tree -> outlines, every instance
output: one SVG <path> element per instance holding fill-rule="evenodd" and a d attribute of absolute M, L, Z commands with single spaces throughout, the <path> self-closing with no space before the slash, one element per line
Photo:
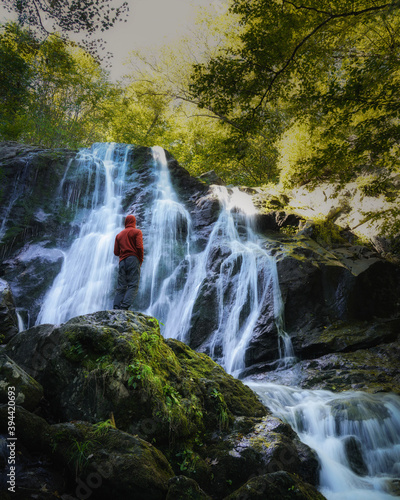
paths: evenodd
<path fill-rule="evenodd" d="M 25 110 L 30 101 L 30 87 L 33 77 L 33 73 L 29 61 L 33 57 L 37 49 L 37 41 L 31 34 L 21 29 L 15 23 L 9 23 L 0 34 L 0 134 L 3 138 L 12 140 L 18 138 L 22 131 L 25 125 Z"/>
<path fill-rule="evenodd" d="M 103 32 L 110 28 L 129 11 L 128 2 L 124 2 L 119 6 L 113 6 L 113 2 L 108 0 L 3 0 L 4 7 L 10 12 L 15 12 L 18 17 L 18 23 L 23 27 L 28 27 L 34 31 L 41 40 L 53 32 L 65 40 L 73 34 L 86 33 L 86 38 L 83 42 L 85 49 L 93 55 L 99 54 L 99 48 L 104 47 L 101 39 L 90 40 L 90 36 L 99 31 Z"/>
<path fill-rule="evenodd" d="M 0 72 L 0 88 L 4 89 L 2 96 L 4 106 L 0 110 L 0 134 L 4 138 L 34 143 L 49 147 L 80 147 L 104 139 L 107 108 L 106 103 L 116 100 L 120 90 L 109 82 L 108 74 L 93 57 L 74 44 L 65 42 L 56 36 L 49 36 L 45 41 L 41 41 L 30 32 L 12 24 L 4 26 L 0 38 L 0 55 L 8 64 L 6 72 Z"/>
<path fill-rule="evenodd" d="M 311 133 L 317 133 L 319 138 L 301 178 L 297 177 L 295 182 L 306 182 L 310 179 L 333 175 L 345 180 L 354 172 L 360 172 L 369 165 L 387 169 L 398 163 L 397 154 L 399 135 L 397 119 L 400 102 L 396 91 L 400 65 L 399 1 L 355 0 L 351 2 L 340 0 L 256 0 L 250 3 L 244 0 L 233 0 L 230 11 L 239 17 L 235 38 L 230 45 L 226 45 L 208 62 L 195 65 L 190 90 L 196 95 L 200 105 L 221 116 L 244 135 L 259 133 L 272 142 L 279 140 L 279 131 L 286 130 L 295 122 L 306 119 Z"/>

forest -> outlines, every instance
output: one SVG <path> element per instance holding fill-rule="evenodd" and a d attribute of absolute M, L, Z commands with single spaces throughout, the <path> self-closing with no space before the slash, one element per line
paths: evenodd
<path fill-rule="evenodd" d="M 394 200 L 393 180 L 399 173 L 399 123 L 400 33 L 399 1 L 367 0 L 343 1 L 231 0 L 220 12 L 203 11 L 199 16 L 195 34 L 152 54 L 131 51 L 125 77 L 114 83 L 110 77 L 102 39 L 93 37 L 113 26 L 127 15 L 126 2 L 116 9 L 108 2 L 55 2 L 6 0 L 6 8 L 18 15 L 18 21 L 2 25 L 0 39 L 1 80 L 0 138 L 55 148 L 77 148 L 104 141 L 163 146 L 194 176 L 212 170 L 226 183 L 247 186 L 278 185 L 285 189 L 327 181 L 341 184 L 355 180 L 365 194 Z M 71 33 L 86 33 L 88 38 L 79 44 L 72 41 Z M 390 216 L 398 216 L 391 207 Z M 390 231 L 398 232 L 397 224 Z"/>

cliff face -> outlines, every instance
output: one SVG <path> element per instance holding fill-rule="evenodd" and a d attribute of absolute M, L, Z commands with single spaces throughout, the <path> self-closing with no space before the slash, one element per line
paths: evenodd
<path fill-rule="evenodd" d="M 274 258 L 282 301 L 281 325 L 277 319 L 272 279 L 267 274 L 268 260 L 245 261 L 250 252 L 249 247 L 237 249 L 249 231 L 248 221 L 235 208 L 225 209 L 215 191 L 191 176 L 167 155 L 168 172 L 176 200 L 164 210 L 171 211 L 178 205 L 178 214 L 172 222 L 176 241 L 170 250 L 175 263 L 172 272 L 179 276 L 173 282 L 164 260 L 152 265 L 159 274 L 151 276 L 149 281 L 165 284 L 152 290 L 142 281 L 143 292 L 136 303 L 137 310 L 148 310 L 150 298 L 168 287 L 178 290 L 164 299 L 177 301 L 181 289 L 180 303 L 192 301 L 183 337 L 173 334 L 196 349 L 225 362 L 227 346 L 219 329 L 222 321 L 221 306 L 237 315 L 237 324 L 244 325 L 252 307 L 249 301 L 236 313 L 239 285 L 256 265 L 259 300 L 250 338 L 245 346 L 243 375 L 272 372 L 280 355 L 280 327 L 291 337 L 295 356 L 305 367 L 304 384 L 308 387 L 336 387 L 339 373 L 346 374 L 342 386 L 378 390 L 399 390 L 395 360 L 398 351 L 396 319 L 399 315 L 399 268 L 366 247 L 346 242 L 325 248 L 308 236 L 305 229 L 295 236 L 282 233 L 285 227 L 299 223 L 299 217 L 286 217 L 276 211 L 251 216 L 260 247 Z M 0 147 L 2 231 L 0 276 L 12 292 L 2 299 L 5 323 L 14 326 L 6 336 L 10 338 L 16 331 L 15 307 L 27 327 L 34 325 L 45 296 L 62 266 L 67 251 L 79 235 L 80 228 L 93 207 L 92 193 L 97 189 L 97 199 L 101 199 L 107 188 L 106 172 L 89 162 L 82 168 L 82 157 L 71 151 L 42 150 L 4 142 Z M 157 177 L 151 148 L 134 147 L 127 150 L 117 145 L 113 153 L 116 161 L 126 155 L 126 169 L 121 191 L 121 210 L 136 214 L 145 236 L 147 260 L 152 256 L 150 246 L 161 181 Z M 336 367 L 324 376 L 315 376 L 314 366 L 328 365 L 334 354 Z M 369 371 L 370 362 L 365 362 L 379 349 L 378 377 Z M 187 282 L 199 279 L 192 287 L 200 289 L 191 297 Z M 156 309 L 162 322 L 171 318 L 160 308 Z M 224 228 L 235 223 L 236 231 L 234 238 Z M 247 282 L 243 294 L 252 294 Z M 165 329 L 170 328 L 171 322 L 166 321 Z M 163 331 L 167 338 L 172 331 Z"/>

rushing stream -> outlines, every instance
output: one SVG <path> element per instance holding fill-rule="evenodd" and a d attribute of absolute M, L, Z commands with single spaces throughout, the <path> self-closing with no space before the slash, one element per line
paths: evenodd
<path fill-rule="evenodd" d="M 289 336 L 284 332 L 283 309 L 275 260 L 266 252 L 264 241 L 254 230 L 253 217 L 255 210 L 250 197 L 237 189 L 214 186 L 213 193 L 221 205 L 219 216 L 210 231 L 207 242 L 202 250 L 196 250 L 196 237 L 189 212 L 179 200 L 172 186 L 164 150 L 155 146 L 152 164 L 154 183 L 151 188 L 151 206 L 137 225 L 144 231 L 145 260 L 143 265 L 138 300 L 141 311 L 158 318 L 163 325 L 162 329 L 167 335 L 187 342 L 196 302 L 201 296 L 216 249 L 224 249 L 218 272 L 214 275 L 217 307 L 214 331 L 208 341 L 207 352 L 231 374 L 238 377 L 245 366 L 244 354 L 261 313 L 269 300 L 278 333 L 278 353 L 277 368 L 289 368 L 295 361 Z M 248 384 L 259 394 L 263 402 L 278 416 L 290 424 L 302 440 L 317 452 L 321 463 L 320 490 L 330 500 L 382 500 L 390 498 L 390 482 L 400 476 L 400 397 L 393 395 L 372 395 L 350 392 L 336 394 L 326 391 L 308 391 L 293 387 L 247 380 Z M 112 251 L 115 236 L 122 228 L 123 216 L 121 202 L 129 148 L 116 154 L 114 145 L 96 145 L 90 150 L 81 151 L 79 158 L 80 167 L 92 181 L 94 188 L 87 201 L 87 209 L 76 214 L 81 231 L 70 248 L 64 252 L 64 263 L 46 297 L 36 323 L 60 324 L 74 316 L 111 308 L 117 263 Z"/>

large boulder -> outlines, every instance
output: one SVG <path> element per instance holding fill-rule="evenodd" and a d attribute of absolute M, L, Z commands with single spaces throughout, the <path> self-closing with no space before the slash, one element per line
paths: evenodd
<path fill-rule="evenodd" d="M 119 428 L 147 439 L 156 438 L 158 442 L 189 438 L 210 429 L 230 426 L 235 416 L 259 417 L 267 413 L 265 408 L 250 389 L 227 373 L 206 355 L 197 353 L 179 341 L 171 339 L 165 341 L 160 333 L 157 321 L 147 315 L 125 311 L 104 311 L 72 319 L 59 327 L 48 325 L 38 326 L 21 333 L 8 344 L 5 353 L 44 386 L 44 393 L 52 408 L 55 417 L 61 421 L 86 420 L 93 423 L 110 418 L 112 412 Z"/>
<path fill-rule="evenodd" d="M 217 440 L 207 445 L 206 451 L 213 475 L 213 491 L 220 496 L 229 484 L 231 492 L 238 488 L 250 478 L 278 471 L 285 471 L 299 475 L 306 482 L 314 485 L 318 484 L 319 463 L 315 452 L 301 442 L 289 425 L 284 423 L 278 418 L 269 415 L 260 419 L 252 419 L 240 418 L 236 420 L 236 425 L 233 430 Z"/>
<path fill-rule="evenodd" d="M 317 491 L 315 487 L 303 481 L 296 475 L 284 471 L 280 471 L 252 478 L 244 485 L 223 500 L 262 500 L 266 499 L 293 500 L 324 500 L 325 498 L 322 494 Z"/>
<path fill-rule="evenodd" d="M 165 456 L 155 447 L 143 440 L 114 428 L 111 423 L 105 422 L 95 425 L 79 421 L 50 425 L 43 419 L 17 406 L 15 414 L 15 425 L 18 430 L 18 441 L 16 445 L 18 452 L 18 477 L 16 483 L 16 498 L 23 500 L 27 498 L 38 498 L 42 500 L 59 497 L 60 493 L 72 494 L 79 498 L 87 498 L 93 494 L 93 498 L 103 500 L 115 495 L 120 498 L 131 497 L 140 500 L 164 500 L 168 490 L 170 480 L 174 474 Z M 1 425 L 0 432 L 6 432 L 7 406 L 3 404 L 0 408 Z"/>

